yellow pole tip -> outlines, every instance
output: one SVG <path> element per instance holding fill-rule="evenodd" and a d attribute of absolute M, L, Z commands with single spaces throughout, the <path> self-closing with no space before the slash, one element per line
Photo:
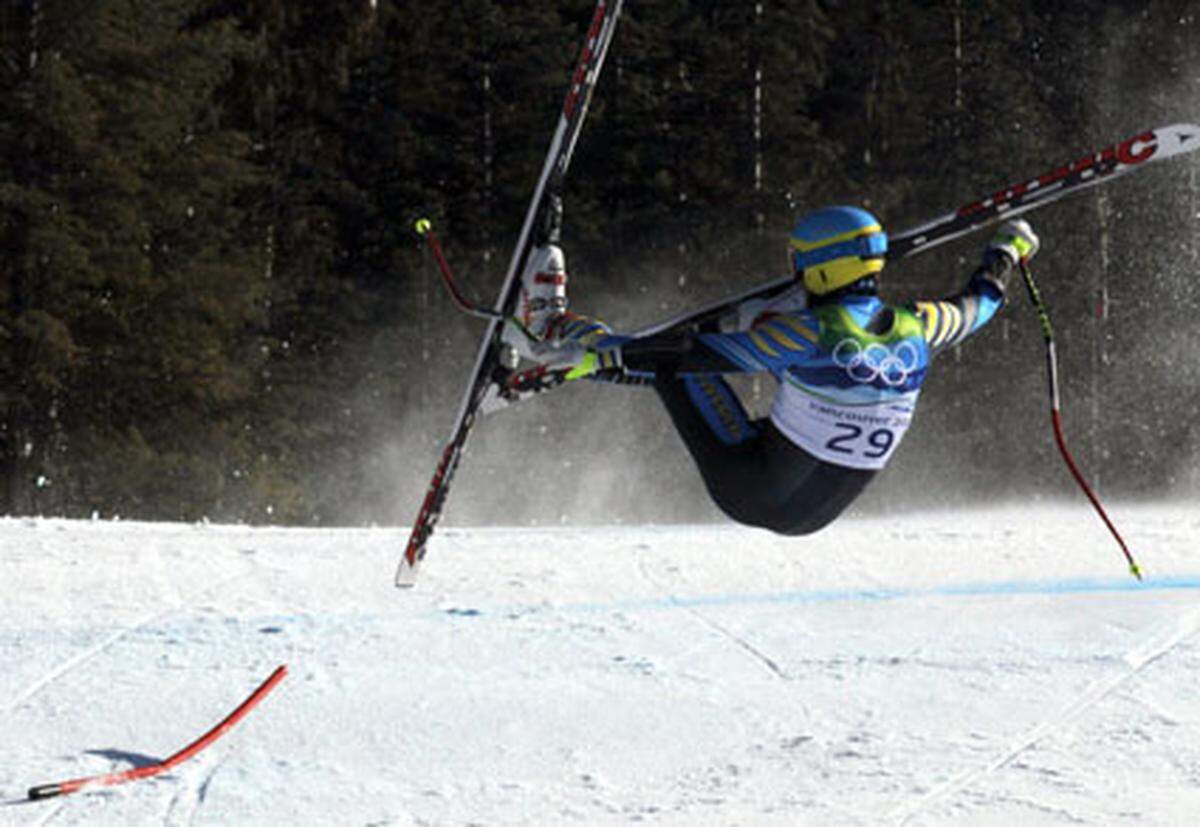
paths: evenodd
<path fill-rule="evenodd" d="M 1133 564 L 1130 568 L 1131 573 L 1136 577 L 1139 581 L 1142 580 L 1142 573 L 1139 566 L 1137 564 Z"/>
<path fill-rule="evenodd" d="M 432 226 L 431 222 L 426 218 L 421 218 L 416 221 L 414 226 L 417 233 L 421 235 L 425 235 L 431 230 Z"/>

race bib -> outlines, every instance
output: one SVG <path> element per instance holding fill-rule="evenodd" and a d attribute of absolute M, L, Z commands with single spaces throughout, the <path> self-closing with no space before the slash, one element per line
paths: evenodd
<path fill-rule="evenodd" d="M 783 434 L 817 458 L 839 466 L 875 470 L 883 468 L 903 437 L 911 423 L 918 392 L 890 396 L 875 403 L 847 405 L 821 398 L 786 382 L 781 387 L 771 414 L 771 420 Z"/>

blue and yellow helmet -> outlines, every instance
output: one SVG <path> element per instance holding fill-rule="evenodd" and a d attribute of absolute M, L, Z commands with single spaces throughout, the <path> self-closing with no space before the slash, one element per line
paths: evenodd
<path fill-rule="evenodd" d="M 820 209 L 801 218 L 794 227 L 790 237 L 793 264 L 798 278 L 802 278 L 805 287 L 811 294 L 820 295 L 838 290 L 862 278 L 878 273 L 883 269 L 887 248 L 887 236 L 877 219 L 864 209 L 848 206 L 837 206 Z"/>

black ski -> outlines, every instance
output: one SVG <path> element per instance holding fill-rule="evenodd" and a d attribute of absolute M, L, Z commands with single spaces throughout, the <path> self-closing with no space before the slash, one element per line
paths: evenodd
<path fill-rule="evenodd" d="M 519 288 L 518 274 L 522 271 L 532 243 L 534 225 L 539 219 L 548 197 L 559 194 L 620 14 L 623 0 L 598 0 L 539 179 L 536 186 L 495 307 L 479 349 L 472 377 L 461 402 L 454 428 L 441 456 L 398 568 L 395 582 L 398 587 L 412 587 L 418 567 L 425 555 L 427 543 L 443 510 L 448 492 L 467 440 L 485 397 L 491 387 L 504 382 L 508 373 L 499 360 L 502 319 L 511 315 Z"/>

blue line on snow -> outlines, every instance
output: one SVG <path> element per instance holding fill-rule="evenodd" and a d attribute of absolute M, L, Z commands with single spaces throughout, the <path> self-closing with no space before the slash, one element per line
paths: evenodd
<path fill-rule="evenodd" d="M 1037 581 L 1011 581 L 953 584 L 923 588 L 890 588 L 827 590 L 771 593 L 730 593 L 688 596 L 670 595 L 664 597 L 596 603 L 547 604 L 485 609 L 461 608 L 446 610 L 445 614 L 457 617 L 476 617 L 489 614 L 507 614 L 546 610 L 576 612 L 651 611 L 683 608 L 722 607 L 757 605 L 796 605 L 836 602 L 877 602 L 929 597 L 1009 596 L 1038 595 L 1078 595 L 1200 590 L 1200 576 L 1177 576 L 1138 581 L 1131 579 L 1072 579 Z"/>

